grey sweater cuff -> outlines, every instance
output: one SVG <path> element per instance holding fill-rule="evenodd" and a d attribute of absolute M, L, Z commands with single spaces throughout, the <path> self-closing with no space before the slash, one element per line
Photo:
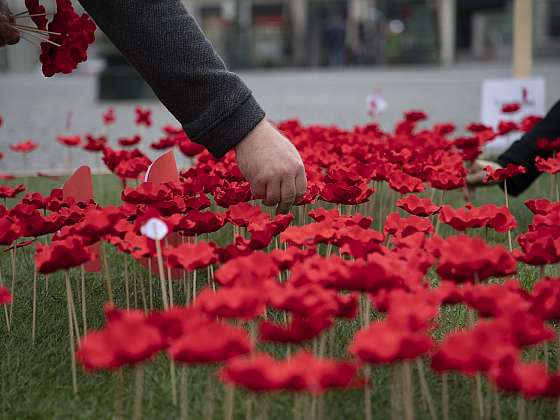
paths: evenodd
<path fill-rule="evenodd" d="M 265 117 L 265 113 L 252 95 L 249 95 L 233 112 L 218 120 L 207 130 L 197 135 L 191 135 L 192 140 L 205 146 L 215 157 L 219 158 L 225 155 L 228 151 L 234 147 L 250 133 Z"/>

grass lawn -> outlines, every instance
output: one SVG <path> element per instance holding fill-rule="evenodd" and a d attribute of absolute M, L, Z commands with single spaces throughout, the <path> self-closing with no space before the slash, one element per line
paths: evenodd
<path fill-rule="evenodd" d="M 79 393 L 73 396 L 71 379 L 65 292 L 63 274 L 39 276 L 36 343 L 31 338 L 33 267 L 32 246 L 17 251 L 12 330 L 8 332 L 0 311 L 0 418 L 5 419 L 104 419 L 113 417 L 122 402 L 125 418 L 131 418 L 134 389 L 134 369 L 125 370 L 121 378 L 116 374 L 78 374 Z M 177 385 L 181 376 L 188 400 L 189 419 L 223 418 L 224 387 L 212 375 L 217 367 L 176 367 Z M 313 397 L 295 397 L 291 394 L 251 395 L 242 391 L 235 391 L 235 418 L 246 418 L 248 404 L 252 407 L 249 418 L 286 419 L 308 419 Z M 144 419 L 163 419 L 180 418 L 180 408 L 172 402 L 170 387 L 170 368 L 166 358 L 162 356 L 146 364 L 145 378 Z M 321 409 L 320 419 L 358 419 L 363 417 L 364 395 L 362 390 L 328 392 L 316 403 Z M 372 399 L 374 419 L 391 418 L 391 386 L 393 375 L 393 367 L 374 367 L 372 371 L 373 391 Z M 450 419 L 472 419 L 472 380 L 458 375 L 449 375 Z M 103 305 L 107 300 L 104 278 L 99 274 L 86 274 L 88 328 L 97 328 L 103 325 Z M 549 178 L 543 177 L 524 196 L 510 200 L 510 206 L 519 223 L 518 232 L 525 230 L 532 216 L 522 203 L 528 198 L 549 196 Z M 117 306 L 125 307 L 124 278 L 126 257 L 107 246 L 109 266 Z M 96 197 L 101 204 L 119 203 L 121 186 L 112 175 L 95 178 Z M 347 345 L 358 328 L 358 322 L 339 321 L 336 326 L 334 347 L 328 347 L 329 355 L 343 357 Z M 131 304 L 142 308 L 140 281 L 148 291 L 148 276 L 146 270 L 129 259 L 128 268 L 131 281 Z M 466 311 L 463 306 L 444 307 L 436 336 L 463 325 Z M 556 417 L 556 402 L 540 400 L 528 403 L 532 418 L 547 419 Z M 437 412 L 437 418 L 441 418 L 441 376 L 430 373 L 429 363 L 423 361 L 424 368 Z M 480 189 L 472 201 L 475 206 L 484 203 L 503 204 L 503 193 L 498 187 Z M 416 418 L 431 418 L 421 398 L 417 366 L 414 365 L 413 378 Z M 500 394 L 501 419 L 517 418 L 517 397 Z M 43 179 L 30 179 L 25 181 L 31 191 L 46 193 L 63 182 Z M 10 287 L 11 271 L 10 253 L 0 254 L 0 270 L 5 284 Z M 519 279 L 529 288 L 538 276 L 537 270 L 520 265 Z M 71 270 L 78 316 L 81 312 L 78 290 L 80 281 L 80 270 Z M 222 244 L 231 237 L 231 225 L 226 227 L 209 238 Z M 459 192 L 447 194 L 446 201 L 458 207 L 462 202 Z M 489 233 L 488 241 L 507 244 L 507 235 Z M 492 403 L 492 392 L 484 381 L 483 396 L 487 405 Z M 266 346 L 266 350 L 283 356 L 287 348 L 279 346 Z M 557 366 L 556 347 L 552 346 L 552 368 Z M 120 380 L 124 381 L 123 398 L 117 398 Z M 206 273 L 204 269 L 200 274 L 199 284 L 206 285 Z M 447 236 L 452 230 L 440 225 L 440 233 Z M 185 296 L 177 282 L 175 296 Z M 549 268 L 547 274 L 557 274 L 556 267 Z M 484 235 L 484 231 L 476 231 L 476 235 Z"/>

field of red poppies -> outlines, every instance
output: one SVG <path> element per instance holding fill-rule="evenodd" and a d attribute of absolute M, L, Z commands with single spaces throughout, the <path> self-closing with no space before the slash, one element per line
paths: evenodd
<path fill-rule="evenodd" d="M 408 111 L 393 130 L 385 131 L 375 124 L 345 130 L 332 126 L 304 126 L 294 119 L 277 126 L 297 146 L 305 162 L 310 188 L 290 214 L 278 216 L 255 200 L 231 153 L 218 161 L 189 139 L 182 129 L 166 124 L 159 139 L 102 134 L 117 116 L 109 108 L 97 133 L 59 136 L 61 148 L 82 148 L 96 154 L 112 174 L 92 177 L 88 167 L 79 168 L 66 180 L 44 174 L 24 179 L 2 174 L 0 217 L 0 292 L 1 338 L 0 412 L 7 418 L 225 418 L 366 419 L 551 418 L 559 415 L 560 379 L 557 334 L 560 311 L 560 284 L 556 265 L 560 260 L 559 217 L 556 176 L 544 175 L 526 197 L 508 199 L 496 185 L 470 194 L 464 190 L 466 169 L 495 135 L 528 130 L 539 118 L 510 119 L 496 130 L 474 123 L 465 128 L 448 123 L 431 125 L 423 111 Z M 487 170 L 487 181 L 501 182 L 526 170 L 511 165 L 503 170 Z M 34 141 L 14 142 L 7 154 L 40 153 Z M 539 160 L 539 169 L 552 175 L 560 170 L 559 160 Z M 193 157 L 193 167 L 177 170 L 173 153 Z M 150 111 L 138 107 L 135 118 L 139 127 L 151 125 Z M 144 143 L 163 153 L 153 162 L 137 148 Z M 542 142 L 539 147 L 555 148 L 557 141 Z"/>

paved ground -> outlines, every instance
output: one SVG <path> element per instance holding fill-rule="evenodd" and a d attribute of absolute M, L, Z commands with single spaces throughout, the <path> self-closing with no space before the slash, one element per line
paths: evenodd
<path fill-rule="evenodd" d="M 249 72 L 242 75 L 272 119 L 277 120 L 297 117 L 306 123 L 336 124 L 347 127 L 368 121 L 364 108 L 365 96 L 374 89 L 381 89 L 389 102 L 389 110 L 378 119 L 384 128 L 390 128 L 405 109 L 420 108 L 428 112 L 432 121 L 452 121 L 460 125 L 479 120 L 481 84 L 485 78 L 509 77 L 510 69 L 505 65 L 463 65 L 448 69 L 421 67 L 377 69 L 352 69 L 332 71 L 305 70 L 258 72 Z M 8 151 L 8 144 L 30 138 L 40 143 L 42 147 L 29 158 L 28 170 L 64 169 L 68 164 L 66 151 L 55 142 L 55 136 L 65 131 L 66 120 L 70 117 L 71 133 L 102 133 L 101 114 L 108 104 L 95 102 L 96 83 L 94 79 L 85 77 L 66 77 L 47 79 L 38 76 L 0 75 L 0 113 L 6 122 L 0 130 L 0 151 L 6 155 L 0 163 L 0 171 L 15 172 L 23 169 L 21 159 Z M 537 63 L 534 73 L 547 79 L 547 99 L 550 106 L 560 95 L 560 61 Z M 136 132 L 133 122 L 133 103 L 115 103 L 118 122 L 109 135 L 130 135 Z M 156 127 L 175 120 L 157 101 L 143 104 L 153 107 Z M 74 166 L 81 162 L 93 164 L 95 160 L 89 155 L 78 152 L 72 157 Z M 152 129 L 145 134 L 152 141 L 158 138 L 158 129 Z"/>

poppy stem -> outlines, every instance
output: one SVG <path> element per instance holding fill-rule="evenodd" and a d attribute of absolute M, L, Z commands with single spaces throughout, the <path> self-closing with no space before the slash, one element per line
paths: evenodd
<path fill-rule="evenodd" d="M 524 397 L 518 394 L 517 399 L 517 408 L 518 420 L 526 420 L 527 418 L 526 407 L 526 403 Z"/>
<path fill-rule="evenodd" d="M 381 193 L 378 205 L 378 230 L 383 233 L 383 212 L 385 193 L 385 186 L 383 183 L 380 185 Z"/>
<path fill-rule="evenodd" d="M 30 12 L 28 10 L 24 10 L 24 11 L 13 14 L 13 17 L 16 18 L 24 15 L 28 15 Z"/>
<path fill-rule="evenodd" d="M 3 305 L 4 309 L 5 320 L 6 322 L 7 332 L 10 333 L 10 325 L 8 312 L 7 305 Z"/>
<path fill-rule="evenodd" d="M 32 341 L 33 345 L 35 344 L 36 330 L 36 316 L 37 294 L 37 268 L 35 264 L 34 266 L 33 281 L 33 286 L 32 309 Z"/>
<path fill-rule="evenodd" d="M 168 300 L 166 283 L 165 274 L 163 263 L 162 253 L 161 246 L 161 240 L 155 240 L 158 266 L 159 271 L 160 281 L 162 296 L 163 306 L 166 311 L 170 305 Z"/>
<path fill-rule="evenodd" d="M 233 420 L 234 410 L 235 392 L 235 388 L 232 386 L 227 386 L 226 384 L 225 389 L 225 399 L 224 416 L 224 420 Z"/>
<path fill-rule="evenodd" d="M 85 277 L 85 272 L 83 264 L 80 268 L 81 272 L 81 303 L 82 315 L 83 331 L 84 335 L 86 334 L 87 330 L 87 316 L 86 297 L 86 293 L 85 286 L 86 288 Z"/>
<path fill-rule="evenodd" d="M 135 268 L 134 271 L 134 275 L 135 283 L 137 280 L 140 286 L 140 291 L 142 300 L 142 304 L 144 312 L 146 313 L 148 312 L 146 295 L 145 288 L 144 279 L 141 275 L 137 268 Z"/>
<path fill-rule="evenodd" d="M 143 412 L 143 405 L 144 383 L 144 367 L 142 362 L 135 367 L 135 393 L 133 407 L 133 413 L 132 420 L 141 420 Z"/>
<path fill-rule="evenodd" d="M 190 272 L 184 270 L 183 274 L 184 280 L 183 278 L 184 285 L 185 295 L 185 305 L 186 305 L 190 304 L 191 298 L 191 289 L 188 281 L 190 276 Z"/>
<path fill-rule="evenodd" d="M 364 378 L 365 382 L 364 397 L 364 420 L 373 420 L 372 409 L 372 387 L 371 368 L 368 364 L 364 368 Z"/>
<path fill-rule="evenodd" d="M 193 304 L 196 300 L 197 281 L 197 271 L 196 268 L 193 272 L 193 276 L 192 295 L 192 302 Z"/>
<path fill-rule="evenodd" d="M 253 420 L 253 407 L 255 400 L 255 396 L 252 392 L 246 400 L 245 409 L 245 420 Z"/>
<path fill-rule="evenodd" d="M 413 389 L 412 374 L 411 365 L 408 361 L 401 364 L 402 382 L 402 391 L 404 411 L 404 418 L 407 420 L 414 420 L 414 406 Z"/>
<path fill-rule="evenodd" d="M 171 271 L 171 267 L 167 266 L 167 280 L 169 291 L 169 302 L 170 306 L 173 306 L 174 304 L 174 300 L 173 281 Z"/>
<path fill-rule="evenodd" d="M 425 375 L 423 363 L 421 359 L 417 359 L 416 362 L 420 383 L 421 392 L 424 400 L 429 412 L 430 416 L 432 420 L 436 420 L 437 418 L 436 412 L 434 406 L 433 400 Z"/>
<path fill-rule="evenodd" d="M 212 366 L 207 373 L 206 377 L 206 381 L 204 395 L 204 399 L 203 412 L 205 420 L 211 420 L 213 417 L 214 402 L 213 387 L 214 387 L 213 380 L 213 376 L 214 372 Z"/>
<path fill-rule="evenodd" d="M 54 14 L 52 13 L 45 13 L 29 14 L 29 12 L 27 11 L 17 14 L 12 16 L 16 19 L 24 19 L 34 17 L 47 16 L 51 16 Z"/>
<path fill-rule="evenodd" d="M 123 252 L 124 268 L 125 286 L 126 306 L 127 310 L 131 309 L 130 308 L 129 284 L 128 267 L 127 254 Z"/>
<path fill-rule="evenodd" d="M 363 293 L 360 297 L 360 316 L 362 324 L 362 327 L 366 327 L 368 325 L 369 321 L 369 304 L 367 296 Z"/>
<path fill-rule="evenodd" d="M 497 388 L 493 387 L 493 394 L 495 406 L 496 420 L 500 420 L 502 419 L 501 412 L 501 408 L 499 394 Z"/>
<path fill-rule="evenodd" d="M 293 420 L 299 420 L 301 416 L 300 417 L 301 411 L 301 395 L 294 393 L 293 396 L 293 409 L 292 407 Z"/>
<path fill-rule="evenodd" d="M 108 296 L 109 302 L 112 306 L 114 302 L 113 300 L 113 296 L 112 283 L 108 267 L 106 251 L 106 247 L 103 247 L 101 251 L 103 255 L 103 264 L 105 277 Z"/>
<path fill-rule="evenodd" d="M 441 396 L 442 400 L 442 404 L 443 420 L 449 420 L 449 402 L 448 381 L 448 374 L 443 372 L 442 377 L 442 392 Z"/>
<path fill-rule="evenodd" d="M 54 32 L 26 25 L 16 24 L 11 24 L 10 26 L 21 30 L 34 32 L 36 33 L 48 35 L 56 35 L 58 36 L 63 35 L 59 32 Z"/>
<path fill-rule="evenodd" d="M 391 410 L 391 420 L 397 420 L 402 419 L 401 411 L 403 407 L 402 402 L 401 394 L 402 384 L 402 376 L 400 373 L 400 367 L 397 363 L 392 366 L 392 373 L 391 394 L 390 398 Z"/>
<path fill-rule="evenodd" d="M 70 345 L 71 363 L 72 385 L 74 394 L 77 394 L 78 390 L 77 382 L 76 363 L 74 345 L 75 347 L 74 336 L 74 332 L 72 312 L 70 303 L 72 298 L 72 295 L 70 281 L 68 271 L 65 271 L 65 280 L 67 300 L 67 306 L 68 324 Z"/>
<path fill-rule="evenodd" d="M 187 365 L 182 365 L 181 368 L 179 382 L 180 391 L 179 392 L 180 420 L 188 420 L 188 374 Z"/>
<path fill-rule="evenodd" d="M 504 188 L 504 193 L 506 209 L 507 207 L 509 210 L 509 202 L 508 193 L 507 182 L 505 179 L 503 184 Z M 513 246 L 511 230 L 508 230 L 508 239 L 509 249 L 511 253 L 513 249 Z"/>
<path fill-rule="evenodd" d="M 317 396 L 314 392 L 311 396 L 311 398 L 310 409 L 308 418 L 313 420 L 317 420 Z"/>
<path fill-rule="evenodd" d="M 170 375 L 172 398 L 173 405 L 177 405 L 177 393 L 176 382 L 175 365 L 173 360 L 169 358 Z"/>
<path fill-rule="evenodd" d="M 554 188 L 556 192 L 556 201 L 560 201 L 560 191 L 558 189 L 558 174 L 554 174 Z"/>
<path fill-rule="evenodd" d="M 10 323 L 12 326 L 13 322 L 13 309 L 15 302 L 15 295 L 16 273 L 16 251 L 17 247 L 15 245 L 12 249 L 11 256 L 11 260 L 12 278 L 10 291 L 12 295 L 12 302 L 10 305 L 10 312 L 9 310 L 10 318 Z"/>
<path fill-rule="evenodd" d="M 439 231 L 440 221 L 441 216 L 438 215 L 436 218 L 436 223 L 434 232 L 434 236 L 437 236 Z M 441 192 L 440 201 L 439 205 L 440 207 L 444 205 L 445 191 L 446 190 L 442 190 Z"/>
<path fill-rule="evenodd" d="M 479 419 L 484 419 L 484 410 L 482 392 L 482 381 L 481 374 L 477 373 L 475 376 L 475 380 L 474 384 L 475 388 L 474 390 L 475 394 L 475 402 L 476 406 L 475 408 L 477 411 L 475 417 Z"/>
<path fill-rule="evenodd" d="M 148 278 L 149 298 L 149 305 L 150 311 L 153 311 L 153 295 L 152 274 L 152 259 L 148 257 Z"/>
<path fill-rule="evenodd" d="M 124 377 L 123 373 L 122 368 L 117 371 L 117 377 L 115 385 L 114 416 L 115 420 L 124 420 Z"/>
<path fill-rule="evenodd" d="M 74 329 L 76 343 L 78 344 L 79 342 L 80 337 L 79 326 L 77 319 L 76 307 L 74 301 L 74 297 L 73 290 L 71 286 L 71 280 L 70 283 L 70 290 L 71 296 L 70 303 Z"/>
<path fill-rule="evenodd" d="M 35 32 L 27 30 L 20 30 L 32 38 L 38 40 L 42 43 L 45 42 L 55 46 L 60 47 L 61 45 L 46 38 Z M 24 154 L 24 163 L 26 160 L 26 154 Z M 23 166 L 26 166 L 25 162 Z"/>

